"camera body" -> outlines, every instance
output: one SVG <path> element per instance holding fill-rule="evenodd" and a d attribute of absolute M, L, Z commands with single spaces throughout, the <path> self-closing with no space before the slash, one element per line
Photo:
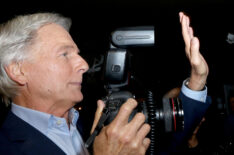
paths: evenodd
<path fill-rule="evenodd" d="M 131 73 L 130 75 L 129 69 L 130 63 L 131 65 L 128 49 L 131 47 L 140 47 L 155 46 L 155 34 L 153 26 L 143 26 L 141 27 L 127 27 L 118 29 L 113 32 L 111 36 L 110 50 L 107 52 L 106 57 L 104 69 L 104 75 L 105 87 L 107 91 L 107 96 L 103 99 L 106 103 L 106 107 L 110 113 L 105 125 L 111 122 L 117 114 L 120 107 L 128 98 L 136 98 L 131 92 L 121 89 L 129 84 Z M 179 98 L 164 99 L 160 106 L 157 105 L 154 98 L 153 92 L 146 92 L 146 96 L 144 101 L 140 102 L 137 108 L 133 112 L 129 119 L 130 121 L 133 115 L 137 112 L 143 112 L 146 117 L 146 122 L 150 122 L 152 116 L 158 121 L 163 121 L 164 131 L 169 132 L 174 131 L 178 129 L 183 129 L 183 110 L 182 105 Z"/>
<path fill-rule="evenodd" d="M 154 46 L 154 26 L 142 26 L 140 27 L 130 27 L 120 28 L 112 32 L 110 44 L 110 49 L 106 52 L 104 71 L 104 76 L 105 88 L 107 92 L 107 96 L 103 99 L 106 105 L 105 107 L 110 113 L 109 117 L 104 124 L 109 124 L 113 120 L 117 114 L 122 104 L 129 98 L 135 98 L 135 96 L 130 92 L 122 89 L 130 84 L 129 83 L 131 75 L 128 67 L 132 64 L 131 63 L 130 55 L 128 49 L 131 48 L 150 46 Z M 130 121 L 136 113 L 142 110 L 141 105 L 139 105 L 132 113 L 128 121 Z"/>
<path fill-rule="evenodd" d="M 131 27 L 118 29 L 112 33 L 111 40 L 110 50 L 107 52 L 106 57 L 104 75 L 105 87 L 107 91 L 107 96 L 103 99 L 106 105 L 104 111 L 108 112 L 106 120 L 104 121 L 104 125 L 108 124 L 114 119 L 118 112 L 122 104 L 129 98 L 135 98 L 135 96 L 130 92 L 123 89 L 124 87 L 128 85 L 132 75 L 130 74 L 129 69 L 130 64 L 131 66 L 130 58 L 128 50 L 131 47 L 139 47 L 154 46 L 154 27 L 149 26 L 147 27 Z M 183 118 L 184 114 L 182 104 L 179 98 L 173 98 L 163 99 L 161 103 L 156 103 L 155 101 L 154 93 L 151 91 L 147 91 L 144 100 L 140 102 L 138 102 L 138 106 L 132 112 L 129 118 L 129 122 L 137 112 L 142 112 L 146 118 L 146 122 L 150 124 L 151 130 L 148 136 L 151 140 L 151 143 L 149 147 L 149 154 L 156 154 L 156 149 L 154 148 L 159 148 L 158 136 L 160 131 L 165 132 L 174 132 L 179 130 L 183 130 L 184 124 L 184 120 Z"/>

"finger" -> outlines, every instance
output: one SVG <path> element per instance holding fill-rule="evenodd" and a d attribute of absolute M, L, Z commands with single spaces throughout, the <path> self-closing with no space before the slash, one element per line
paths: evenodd
<path fill-rule="evenodd" d="M 136 138 L 136 140 L 135 141 L 139 143 L 143 143 L 142 142 L 150 131 L 150 125 L 149 124 L 146 124 L 142 125 L 142 126 L 137 133 Z"/>
<path fill-rule="evenodd" d="M 121 107 L 117 115 L 111 124 L 115 124 L 115 126 L 121 126 L 127 124 L 128 122 L 129 117 L 133 110 L 137 105 L 137 104 L 136 100 L 135 100 L 131 98 L 127 100 Z"/>
<path fill-rule="evenodd" d="M 189 35 L 189 28 L 188 21 L 189 23 L 188 18 L 188 17 L 182 13 L 180 13 L 181 26 L 182 30 L 183 37 L 185 37 L 184 40 L 190 40 Z"/>
<path fill-rule="evenodd" d="M 150 142 L 150 139 L 148 138 L 146 138 L 146 136 L 149 132 L 150 131 L 150 127 L 149 124 L 144 124 L 138 131 L 136 135 L 134 135 L 134 139 L 131 140 L 131 146 L 132 144 L 133 148 L 135 148 L 139 149 L 139 153 L 141 154 L 145 154 L 146 151 L 149 146 Z M 124 139 L 131 139 L 130 135 L 128 134 L 132 132 L 128 130 L 128 132 L 125 137 Z M 130 138 L 126 138 L 126 136 L 128 137 Z"/>
<path fill-rule="evenodd" d="M 143 141 L 143 145 L 146 149 L 147 150 L 149 146 L 151 141 L 150 140 L 149 138 L 145 138 Z"/>
<path fill-rule="evenodd" d="M 144 142 L 140 142 L 142 143 L 137 147 L 140 148 L 138 152 L 138 154 L 142 154 L 140 155 L 146 154 L 146 152 L 150 144 L 150 139 L 148 138 L 146 138 L 142 141 Z"/>
<path fill-rule="evenodd" d="M 193 30 L 191 26 L 190 25 L 190 21 L 189 17 L 185 15 L 184 17 L 186 24 L 186 26 L 189 37 L 190 41 L 194 36 L 193 35 Z"/>
<path fill-rule="evenodd" d="M 190 25 L 190 20 L 188 16 L 186 15 L 184 15 L 185 21 L 186 21 L 186 25 L 189 29 Z"/>
<path fill-rule="evenodd" d="M 179 12 L 180 23 L 182 20 L 183 12 Z"/>
<path fill-rule="evenodd" d="M 133 138 L 136 137 L 137 133 L 142 126 L 142 125 L 145 121 L 145 117 L 143 113 L 137 113 L 134 117 L 129 123 L 127 126 L 127 132 L 126 130 L 127 134 L 127 136 L 128 136 L 130 140 L 132 136 Z"/>
<path fill-rule="evenodd" d="M 191 38 L 190 35 L 191 37 L 189 30 L 190 32 L 187 21 L 187 17 L 183 14 L 181 12 L 181 25 L 183 38 L 185 43 L 186 51 L 187 52 L 189 52 L 190 46 L 190 42 Z M 188 54 L 190 53 L 185 53 Z"/>
<path fill-rule="evenodd" d="M 145 117 L 143 113 L 137 113 L 134 117 L 129 123 L 129 125 L 132 129 L 132 133 L 136 133 L 145 121 Z"/>
<path fill-rule="evenodd" d="M 193 32 L 193 31 L 192 27 L 189 27 L 189 34 L 191 39 L 194 37 Z M 191 45 L 190 44 L 190 46 L 191 46 Z"/>
<path fill-rule="evenodd" d="M 94 130 L 95 129 L 100 118 L 102 114 L 102 112 L 105 106 L 104 102 L 102 100 L 98 100 L 97 103 L 97 109 L 95 113 L 95 116 L 93 124 L 91 131 L 92 134 Z"/>

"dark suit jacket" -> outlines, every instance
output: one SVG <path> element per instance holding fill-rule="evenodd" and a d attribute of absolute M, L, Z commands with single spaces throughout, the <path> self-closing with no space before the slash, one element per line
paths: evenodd
<path fill-rule="evenodd" d="M 39 131 L 18 117 L 10 111 L 9 112 L 5 121 L 2 126 L 0 130 L 0 155 L 7 155 L 11 154 L 16 155 L 20 154 L 37 155 L 65 155 L 65 154 L 58 146 Z M 81 125 L 80 127 L 80 122 L 78 119 L 77 126 L 78 130 L 82 135 Z"/>
<path fill-rule="evenodd" d="M 6 155 L 10 154 L 19 155 L 17 154 L 44 155 L 54 155 L 52 154 L 61 155 L 66 154 L 55 144 L 49 139 L 41 133 L 36 129 L 19 118 L 11 112 L 9 112 L 7 117 L 0 130 L 0 154 Z M 180 143 L 183 138 L 191 131 L 194 126 L 199 123 L 202 117 L 207 109 L 209 104 L 202 103 L 191 99 L 181 94 L 181 100 L 183 105 L 184 111 L 185 130 L 174 137 L 173 141 L 170 143 L 173 145 L 169 146 L 173 149 L 176 148 L 177 144 Z M 82 130 L 78 129 L 80 132 Z"/>
<path fill-rule="evenodd" d="M 65 155 L 65 153 L 55 144 L 49 139 L 45 136 L 39 131 L 21 119 L 19 118 L 10 111 L 7 116 L 6 120 L 2 126 L 1 131 L 3 139 L 0 140 L 0 147 L 1 145 L 0 152 L 2 154 L 14 154 L 43 155 L 52 154 L 61 155 Z M 8 141 L 5 140 L 7 139 Z"/>
<path fill-rule="evenodd" d="M 211 99 L 208 95 L 206 102 L 207 103 L 200 102 L 187 97 L 182 93 L 181 93 L 179 97 L 181 99 L 184 111 L 184 130 L 180 132 L 174 133 L 170 143 L 169 150 L 172 152 L 176 152 L 180 150 L 178 149 L 184 142 L 188 142 L 187 141 L 192 134 L 195 129 L 202 119 L 202 118 L 205 114 L 211 103 Z"/>
<path fill-rule="evenodd" d="M 200 122 L 205 113 L 209 107 L 211 102 L 211 98 L 207 97 L 206 103 L 200 102 L 187 97 L 182 93 L 180 93 L 179 97 L 181 100 L 184 112 L 184 130 L 171 133 L 167 133 L 161 134 L 159 139 L 156 138 L 156 143 L 157 141 L 155 152 L 159 155 L 180 154 L 184 154 L 180 152 L 183 151 L 183 146 L 184 144 L 192 134 L 192 133 L 196 127 Z"/>

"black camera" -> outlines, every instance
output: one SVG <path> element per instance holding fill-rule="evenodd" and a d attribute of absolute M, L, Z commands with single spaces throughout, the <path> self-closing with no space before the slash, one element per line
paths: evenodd
<path fill-rule="evenodd" d="M 133 48 L 149 46 L 154 46 L 154 26 L 145 26 L 143 27 L 130 27 L 118 29 L 112 33 L 111 38 L 110 49 L 107 53 L 105 58 L 104 73 L 105 88 L 107 92 L 107 96 L 102 99 L 106 105 L 102 115 L 94 132 L 91 136 L 86 143 L 86 147 L 89 147 L 95 137 L 104 125 L 108 124 L 114 119 L 118 112 L 122 104 L 129 98 L 135 98 L 137 101 L 137 96 L 128 90 L 126 90 L 126 86 L 128 86 L 132 76 L 129 71 L 129 67 L 131 64 L 128 49 L 133 47 Z M 155 144 L 155 138 L 157 130 L 162 130 L 165 132 L 170 132 L 174 131 L 183 130 L 184 124 L 183 118 L 184 114 L 181 102 L 179 98 L 171 98 L 165 99 L 159 104 L 155 99 L 153 92 L 146 90 L 144 99 L 138 102 L 138 106 L 133 111 L 129 118 L 129 122 L 137 112 L 142 112 L 146 118 L 146 122 L 150 124 L 151 130 L 149 136 L 151 140 L 150 149 L 150 154 L 154 154 Z"/>

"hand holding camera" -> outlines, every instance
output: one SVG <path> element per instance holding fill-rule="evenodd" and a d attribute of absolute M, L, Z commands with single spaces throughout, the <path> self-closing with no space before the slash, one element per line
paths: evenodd
<path fill-rule="evenodd" d="M 129 123 L 129 117 L 134 109 L 137 107 L 137 103 L 134 99 L 130 98 L 123 104 L 119 110 L 118 114 L 110 124 L 106 126 L 104 126 L 99 134 L 95 139 L 93 147 L 94 153 L 97 152 L 102 152 L 105 154 L 137 154 L 141 151 L 141 154 L 145 154 L 146 151 L 149 146 L 150 142 L 150 138 L 146 138 L 146 136 L 150 130 L 150 126 L 147 124 L 145 124 L 145 118 L 144 114 L 140 113 L 137 113 L 131 121 Z M 102 150 L 95 150 L 99 148 L 104 149 Z M 104 146 L 109 146 L 110 145 L 113 147 L 106 147 Z M 108 148 L 110 148 L 113 150 L 108 150 Z"/>

